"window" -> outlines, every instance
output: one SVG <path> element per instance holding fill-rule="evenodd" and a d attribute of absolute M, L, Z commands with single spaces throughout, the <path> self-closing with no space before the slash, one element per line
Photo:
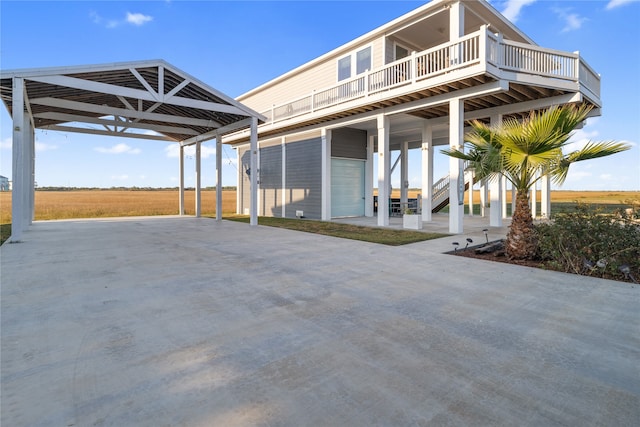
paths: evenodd
<path fill-rule="evenodd" d="M 339 59 L 338 62 L 338 81 L 340 81 L 351 78 L 353 75 L 351 71 L 355 69 L 355 75 L 358 75 L 372 69 L 372 60 L 371 47 L 369 46 L 354 53 Z"/>
<path fill-rule="evenodd" d="M 409 49 L 406 48 L 397 43 L 395 43 L 394 50 L 394 61 L 397 60 L 407 57 L 410 53 Z"/>
<path fill-rule="evenodd" d="M 338 81 L 341 81 L 347 79 L 351 77 L 351 58 L 352 57 L 349 56 L 342 58 L 338 61 Z"/>

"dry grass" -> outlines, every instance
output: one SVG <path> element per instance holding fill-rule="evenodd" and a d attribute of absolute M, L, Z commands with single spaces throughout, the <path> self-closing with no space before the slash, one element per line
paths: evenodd
<path fill-rule="evenodd" d="M 102 217 L 164 215 L 178 214 L 178 190 L 156 190 L 152 191 L 138 190 L 80 190 L 78 191 L 37 191 L 35 197 L 35 216 L 37 220 Z M 622 204 L 630 200 L 640 201 L 640 191 L 631 192 L 609 191 L 552 191 L 552 203 L 573 203 L 577 201 L 594 204 Z M 11 192 L 1 192 L 0 197 L 0 224 L 11 223 Z M 202 190 L 202 215 L 215 215 L 215 190 Z M 231 214 L 236 212 L 236 191 L 226 189 L 223 193 L 223 214 Z M 193 214 L 195 209 L 195 191 L 185 191 L 185 214 Z M 410 189 L 409 197 L 416 197 L 419 191 Z M 479 191 L 474 191 L 474 200 L 479 201 Z M 394 190 L 393 197 L 400 197 L 399 192 Z M 506 197 L 510 203 L 510 191 Z"/>
<path fill-rule="evenodd" d="M 35 220 L 42 220 L 81 218 L 162 215 L 173 215 L 179 213 L 179 194 L 177 190 L 136 191 L 130 190 L 80 190 L 78 191 L 37 191 L 35 195 Z M 0 194 L 0 224 L 11 223 L 11 193 L 4 192 Z M 203 215 L 215 215 L 215 190 L 202 190 L 201 209 Z M 236 191 L 223 191 L 223 213 L 235 213 L 236 207 Z M 195 213 L 195 191 L 185 191 L 185 214 L 190 215 Z"/>

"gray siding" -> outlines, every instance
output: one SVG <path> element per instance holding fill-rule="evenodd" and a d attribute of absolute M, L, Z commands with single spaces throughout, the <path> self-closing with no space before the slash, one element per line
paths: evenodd
<path fill-rule="evenodd" d="M 367 132 L 362 130 L 349 128 L 340 128 L 332 131 L 331 140 L 331 156 L 335 157 L 366 160 L 367 156 L 367 152 L 366 148 L 367 144 Z"/>
<path fill-rule="evenodd" d="M 264 216 L 274 216 L 281 217 L 282 195 L 282 146 L 272 146 L 260 149 L 260 196 L 261 202 L 260 204 L 259 215 Z"/>
<path fill-rule="evenodd" d="M 286 144 L 286 217 L 294 218 L 297 210 L 303 210 L 305 218 L 316 219 L 321 219 L 321 141 L 320 138 Z"/>

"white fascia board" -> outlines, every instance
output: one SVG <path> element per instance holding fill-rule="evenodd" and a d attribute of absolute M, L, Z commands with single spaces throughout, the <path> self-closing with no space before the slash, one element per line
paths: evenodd
<path fill-rule="evenodd" d="M 140 134 L 124 132 L 115 132 L 106 130 L 94 129 L 81 128 L 70 126 L 51 125 L 42 128 L 44 129 L 65 132 L 70 132 L 86 134 L 91 134 L 109 136 L 123 137 L 139 139 L 154 140 L 176 142 L 176 140 L 172 138 L 164 136 Z"/>
<path fill-rule="evenodd" d="M 76 122 L 81 123 L 88 123 L 105 125 L 110 126 L 116 126 L 128 128 L 133 128 L 151 130 L 161 133 L 173 133 L 189 135 L 199 135 L 194 129 L 154 124 L 151 124 L 129 121 L 91 117 L 73 114 L 52 112 L 45 112 L 33 115 L 36 118 L 41 118 L 53 120 L 57 120 L 68 123 Z"/>
<path fill-rule="evenodd" d="M 216 122 L 211 120 L 198 119 L 157 113 L 153 113 L 142 111 L 135 111 L 123 108 L 109 107 L 75 101 L 64 100 L 48 97 L 31 100 L 31 104 L 42 105 L 95 113 L 106 115 L 161 121 L 169 123 L 207 127 L 215 127 L 220 125 Z"/>
<path fill-rule="evenodd" d="M 195 144 L 197 142 L 202 142 L 210 140 L 216 138 L 216 135 L 221 135 L 225 133 L 232 132 L 241 129 L 249 127 L 251 123 L 251 118 L 247 118 L 242 120 L 217 129 L 214 131 L 208 132 L 182 141 L 181 144 L 184 146 Z"/>
<path fill-rule="evenodd" d="M 0 78 L 22 77 L 27 79 L 38 76 L 46 76 L 66 74 L 72 74 L 118 70 L 133 68 L 145 68 L 157 66 L 167 63 L 163 60 L 155 60 L 136 61 L 116 63 L 101 64 L 74 66 L 69 66 L 22 69 L 4 70 L 0 72 Z"/>

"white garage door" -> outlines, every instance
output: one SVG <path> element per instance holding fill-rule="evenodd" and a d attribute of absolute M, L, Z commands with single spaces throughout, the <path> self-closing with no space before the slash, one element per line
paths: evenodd
<path fill-rule="evenodd" d="M 331 163 L 331 210 L 332 217 L 364 216 L 365 210 L 365 162 L 361 160 L 343 159 L 332 158 Z"/>

